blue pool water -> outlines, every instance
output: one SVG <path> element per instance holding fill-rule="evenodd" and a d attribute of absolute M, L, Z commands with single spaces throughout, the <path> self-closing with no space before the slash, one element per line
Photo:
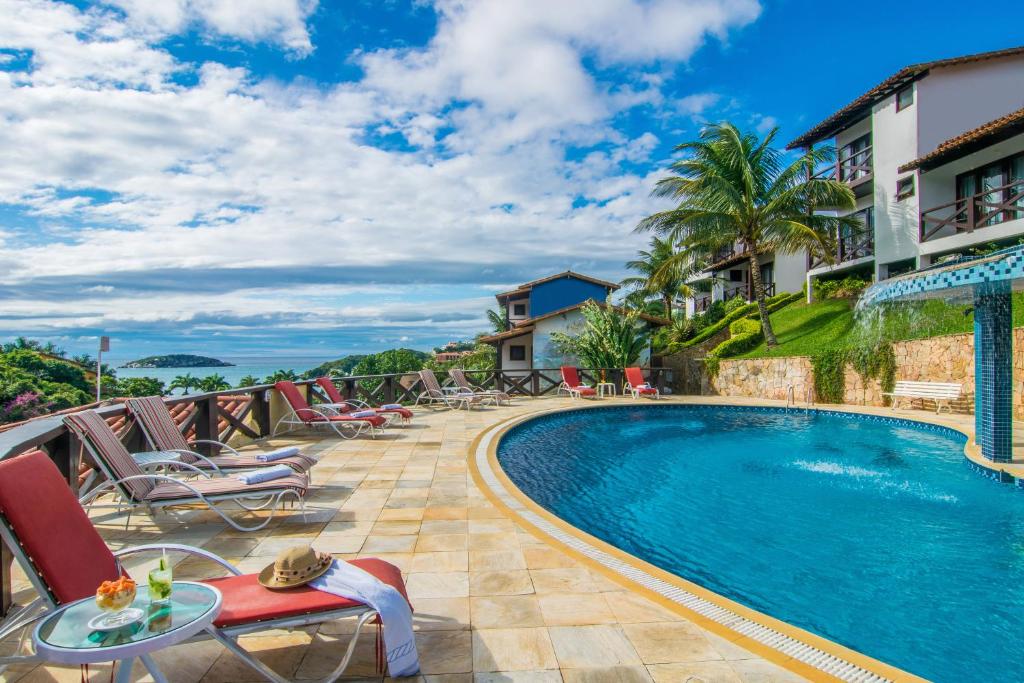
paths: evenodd
<path fill-rule="evenodd" d="M 954 432 L 901 422 L 838 415 L 720 407 L 645 405 L 573 411 L 541 417 L 513 428 L 498 445 L 501 466 L 521 490 L 558 517 L 642 559 L 743 604 L 924 677 L 940 681 L 1024 681 L 1018 657 L 1024 645 L 1024 492 L 981 476 L 964 464 L 964 437 Z"/>

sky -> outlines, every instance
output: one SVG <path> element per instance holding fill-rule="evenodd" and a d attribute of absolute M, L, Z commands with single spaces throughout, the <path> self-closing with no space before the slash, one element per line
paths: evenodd
<path fill-rule="evenodd" d="M 991 19 L 1014 14 L 1016 2 L 994 1 L 982 12 L 964 12 L 962 3 L 927 1 L 838 3 L 807 0 L 189 0 L 82 2 L 0 0 L 0 340 L 22 335 L 56 343 L 73 353 L 94 352 L 99 334 L 110 335 L 115 357 L 139 357 L 156 353 L 338 356 L 402 346 L 424 349 L 485 330 L 494 293 L 567 268 L 614 281 L 627 275 L 623 265 L 649 238 L 631 231 L 640 218 L 666 206 L 649 195 L 682 141 L 695 138 L 706 123 L 727 120 L 763 134 L 778 125 L 781 146 L 906 64 L 1024 44 L 1017 22 Z"/>

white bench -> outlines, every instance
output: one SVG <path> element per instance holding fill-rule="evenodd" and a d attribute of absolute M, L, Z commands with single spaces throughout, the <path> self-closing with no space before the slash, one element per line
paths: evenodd
<path fill-rule="evenodd" d="M 897 381 L 893 391 L 882 394 L 891 397 L 893 410 L 897 408 L 901 399 L 908 399 L 912 401 L 916 399 L 922 400 L 927 399 L 935 402 L 937 415 L 944 406 L 948 412 L 952 412 L 951 402 L 960 398 L 962 390 L 962 385 L 953 383 L 927 382 L 913 381 Z"/>

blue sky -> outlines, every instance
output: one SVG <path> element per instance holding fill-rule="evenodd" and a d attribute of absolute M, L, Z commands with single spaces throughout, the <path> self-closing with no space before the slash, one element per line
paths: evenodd
<path fill-rule="evenodd" d="M 726 119 L 763 133 L 777 124 L 783 144 L 902 66 L 931 59 L 1008 47 L 1023 41 L 1013 22 L 991 20 L 1014 9 L 1008 1 L 974 14 L 945 2 L 861 3 L 731 0 L 388 1 L 232 0 L 116 0 L 101 3 L 0 0 L 0 338 L 27 335 L 57 342 L 72 351 L 92 351 L 98 334 L 110 334 L 118 357 L 159 353 L 343 355 L 405 345 L 423 349 L 481 331 L 495 291 L 568 268 L 615 280 L 644 238 L 630 233 L 639 218 L 660 207 L 648 194 L 678 142 L 694 137 L 705 122 Z"/>

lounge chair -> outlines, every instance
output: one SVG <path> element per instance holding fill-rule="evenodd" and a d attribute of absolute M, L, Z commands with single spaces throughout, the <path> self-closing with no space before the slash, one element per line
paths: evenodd
<path fill-rule="evenodd" d="M 475 395 L 452 393 L 444 392 L 432 370 L 420 370 L 419 374 L 425 390 L 417 396 L 415 403 L 417 406 L 422 401 L 428 404 L 440 403 L 450 408 L 463 408 L 470 409 L 474 406 L 481 405 L 484 399 Z"/>
<path fill-rule="evenodd" d="M 141 430 L 151 447 L 158 451 L 179 453 L 182 462 L 204 469 L 225 470 L 248 470 L 283 464 L 287 465 L 299 473 L 305 473 L 316 463 L 316 459 L 300 454 L 294 455 L 268 462 L 259 460 L 257 454 L 243 454 L 224 443 L 213 440 L 195 440 L 188 442 L 179 430 L 162 398 L 155 397 L 133 398 L 126 400 L 127 410 Z M 211 444 L 228 451 L 231 455 L 219 455 L 212 458 L 208 458 L 196 452 L 193 447 L 198 444 Z"/>
<path fill-rule="evenodd" d="M 304 515 L 304 497 L 309 485 L 306 475 L 296 474 L 248 485 L 235 475 L 213 478 L 200 468 L 170 458 L 162 464 L 198 475 L 198 479 L 186 481 L 167 475 L 144 472 L 104 419 L 92 409 L 66 415 L 63 419 L 66 426 L 79 438 L 97 466 L 107 479 L 79 499 L 83 505 L 89 505 L 100 496 L 111 492 L 120 497 L 119 506 L 126 505 L 129 511 L 126 526 L 134 509 L 141 508 L 149 512 L 166 507 L 201 504 L 207 506 L 238 531 L 255 531 L 269 524 L 284 498 L 295 497 Z M 245 510 L 251 511 L 269 508 L 271 513 L 257 526 L 245 526 L 234 521 L 217 504 L 234 502 Z"/>
<path fill-rule="evenodd" d="M 508 393 L 494 389 L 486 390 L 481 387 L 470 384 L 467 379 L 463 370 L 456 368 L 452 368 L 447 372 L 459 389 L 459 393 L 476 395 L 485 398 L 493 398 L 499 406 L 503 401 L 509 406 L 511 402 L 511 398 Z"/>
<path fill-rule="evenodd" d="M 327 377 L 321 377 L 316 379 L 317 384 L 327 395 L 331 402 L 327 404 L 318 404 L 318 407 L 328 408 L 336 411 L 342 415 L 360 410 L 372 410 L 376 413 L 390 420 L 397 417 L 405 424 L 409 424 L 413 416 L 412 410 L 402 407 L 393 408 L 377 407 L 372 407 L 365 403 L 356 399 L 345 399 L 331 379 Z"/>
<path fill-rule="evenodd" d="M 150 544 L 111 552 L 78 503 L 54 464 L 43 454 L 38 452 L 0 461 L 0 538 L 14 555 L 38 593 L 38 597 L 9 620 L 0 631 L 0 638 L 23 632 L 58 608 L 81 599 L 93 600 L 97 586 L 128 572 L 121 564 L 121 558 L 150 553 L 154 559 L 165 551 L 184 553 L 216 564 L 230 575 L 202 581 L 220 591 L 223 604 L 211 627 L 184 642 L 189 643 L 213 638 L 269 682 L 289 683 L 254 657 L 237 638 L 242 635 L 273 630 L 299 628 L 347 618 L 355 618 L 354 633 L 335 670 L 322 681 L 335 681 L 349 664 L 362 629 L 368 623 L 378 621 L 378 614 L 367 605 L 305 586 L 284 591 L 267 590 L 257 582 L 257 574 L 244 574 L 225 560 L 204 549 L 178 544 Z M 378 558 L 361 558 L 350 562 L 396 589 L 408 600 L 400 569 Z M 9 664 L 37 662 L 42 658 L 34 654 L 0 655 L 0 669 Z M 164 680 L 153 660 L 145 655 L 139 658 L 157 681 Z M 179 656 L 189 657 L 188 650 L 183 648 Z M 135 577 L 142 584 L 145 577 Z"/>
<path fill-rule="evenodd" d="M 624 392 L 630 392 L 635 400 L 642 395 L 652 396 L 656 399 L 660 399 L 660 393 L 658 389 L 650 385 L 643 377 L 642 370 L 638 367 L 630 367 L 625 369 L 626 383 L 624 387 Z"/>
<path fill-rule="evenodd" d="M 559 395 L 564 392 L 568 393 L 571 398 L 578 399 L 587 396 L 596 396 L 596 389 L 581 383 L 577 369 L 573 366 L 560 366 L 562 381 L 558 388 L 557 392 Z"/>
<path fill-rule="evenodd" d="M 292 381 L 280 381 L 275 384 L 275 389 L 283 395 L 291 410 L 279 419 L 273 430 L 275 434 L 281 425 L 302 426 L 312 428 L 329 428 L 342 438 L 354 438 L 366 431 L 374 439 L 377 431 L 385 425 L 386 419 L 380 415 L 355 416 L 337 414 L 335 410 L 312 408 Z"/>

